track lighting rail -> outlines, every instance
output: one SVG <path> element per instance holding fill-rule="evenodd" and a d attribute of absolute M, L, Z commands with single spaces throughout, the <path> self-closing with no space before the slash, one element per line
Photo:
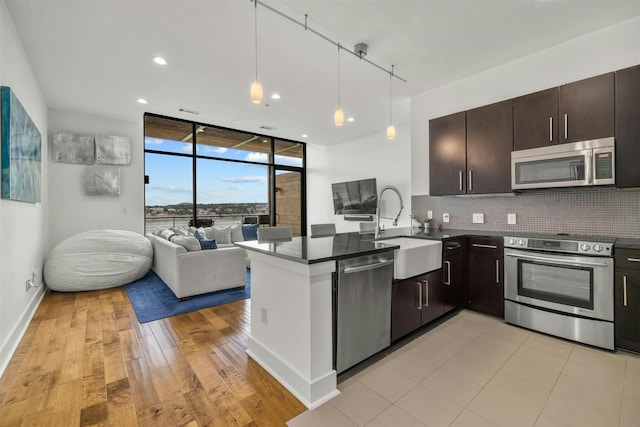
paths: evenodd
<path fill-rule="evenodd" d="M 331 39 L 308 25 L 308 16 L 306 13 L 304 21 L 300 21 L 274 8 L 259 0 L 250 0 L 250 1 L 267 9 L 296 24 L 305 29 L 305 31 L 309 31 L 337 47 L 353 55 L 363 61 L 364 61 L 395 78 L 407 84 L 407 80 L 406 80 L 394 73 L 393 69 L 389 70 L 367 59 L 362 55 Z"/>

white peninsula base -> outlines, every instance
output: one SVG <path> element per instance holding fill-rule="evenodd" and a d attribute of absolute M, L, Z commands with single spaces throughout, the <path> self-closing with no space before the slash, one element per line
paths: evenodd
<path fill-rule="evenodd" d="M 310 409 L 317 407 L 338 394 L 336 372 L 333 367 L 332 300 L 332 274 L 336 268 L 336 261 L 331 261 L 309 264 L 292 261 L 271 255 L 249 250 L 248 254 L 251 262 L 251 331 L 246 352 Z"/>

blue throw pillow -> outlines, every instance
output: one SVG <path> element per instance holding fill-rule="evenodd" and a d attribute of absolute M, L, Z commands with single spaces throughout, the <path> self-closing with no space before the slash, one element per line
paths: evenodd
<path fill-rule="evenodd" d="M 257 232 L 259 224 L 251 224 L 249 225 L 242 225 L 242 231 L 244 241 L 257 240 Z"/>
<path fill-rule="evenodd" d="M 197 231 L 195 231 L 194 235 L 199 242 L 202 250 L 215 249 L 217 249 L 217 245 L 216 240 L 208 239 L 204 237 Z"/>

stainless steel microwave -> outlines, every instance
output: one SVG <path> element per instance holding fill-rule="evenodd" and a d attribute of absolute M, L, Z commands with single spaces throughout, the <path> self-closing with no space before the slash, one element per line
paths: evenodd
<path fill-rule="evenodd" d="M 581 186 L 608 185 L 615 184 L 615 138 L 607 138 L 570 143 L 511 152 L 511 177 L 513 190 Z"/>

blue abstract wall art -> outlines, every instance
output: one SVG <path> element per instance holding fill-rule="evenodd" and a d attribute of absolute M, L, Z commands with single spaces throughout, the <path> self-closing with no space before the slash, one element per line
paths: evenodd
<path fill-rule="evenodd" d="M 1 198 L 34 203 L 41 201 L 41 134 L 15 95 L 8 86 L 0 86 L 1 110 L 0 153 L 1 157 Z"/>

